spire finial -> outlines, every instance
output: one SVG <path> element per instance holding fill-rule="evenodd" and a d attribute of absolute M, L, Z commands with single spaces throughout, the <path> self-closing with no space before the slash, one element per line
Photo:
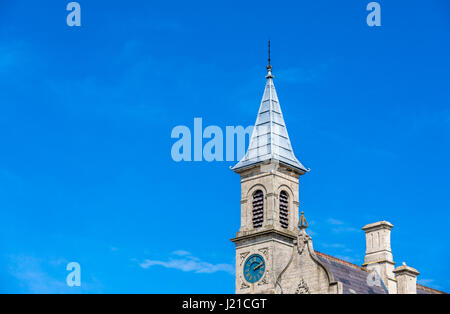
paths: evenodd
<path fill-rule="evenodd" d="M 272 78 L 273 78 L 272 72 L 271 57 L 271 48 L 270 39 L 268 42 L 268 63 L 267 67 L 268 73 L 266 77 L 267 79 Z"/>
<path fill-rule="evenodd" d="M 299 229 L 302 230 L 306 230 L 304 229 L 308 228 L 308 224 L 305 217 L 304 218 L 304 213 L 302 210 L 301 215 L 301 216 L 299 220 Z"/>

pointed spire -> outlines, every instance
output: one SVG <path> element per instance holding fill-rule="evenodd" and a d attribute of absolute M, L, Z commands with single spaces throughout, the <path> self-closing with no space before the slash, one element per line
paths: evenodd
<path fill-rule="evenodd" d="M 236 170 L 266 161 L 273 160 L 292 167 L 303 173 L 308 171 L 297 159 L 294 154 L 288 134 L 279 102 L 273 81 L 272 68 L 270 61 L 270 40 L 269 43 L 269 62 L 267 67 L 268 73 L 266 77 L 267 81 L 254 128 L 246 155 L 231 169 Z"/>

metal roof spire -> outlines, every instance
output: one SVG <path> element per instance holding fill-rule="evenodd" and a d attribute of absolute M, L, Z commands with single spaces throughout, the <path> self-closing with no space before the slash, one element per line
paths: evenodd
<path fill-rule="evenodd" d="M 288 134 L 273 81 L 272 68 L 270 61 L 270 40 L 269 43 L 269 63 L 267 67 L 268 73 L 266 77 L 267 81 L 254 128 L 246 154 L 232 169 L 236 170 L 249 167 L 263 162 L 273 160 L 298 170 L 303 173 L 308 171 L 298 160 L 294 154 Z"/>
<path fill-rule="evenodd" d="M 271 50 L 270 39 L 268 42 L 268 63 L 267 67 L 268 73 L 266 77 L 267 78 L 273 78 L 272 72 L 271 57 Z"/>

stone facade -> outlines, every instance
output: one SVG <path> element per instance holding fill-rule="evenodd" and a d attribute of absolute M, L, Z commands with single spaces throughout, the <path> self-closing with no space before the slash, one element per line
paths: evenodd
<path fill-rule="evenodd" d="M 236 246 L 236 293 L 243 294 L 266 293 L 289 294 L 382 294 L 439 293 L 441 292 L 416 284 L 418 271 L 405 265 L 401 266 L 396 269 L 391 248 L 391 240 L 390 236 L 393 225 L 385 220 L 367 225 L 363 229 L 366 235 L 366 252 L 363 266 L 355 265 L 318 252 L 314 251 L 312 239 L 307 233 L 307 221 L 303 214 L 299 218 L 299 178 L 309 171 L 297 160 L 292 149 L 273 82 L 272 68 L 269 63 L 266 87 L 252 138 L 246 156 L 232 169 L 241 176 L 241 220 L 240 227 L 233 241 Z"/>
<path fill-rule="evenodd" d="M 352 293 L 395 294 L 442 293 L 435 290 L 421 286 L 416 283 L 419 272 L 413 268 L 404 265 L 394 269 L 395 265 L 391 248 L 391 231 L 394 226 L 385 220 L 362 227 L 366 235 L 366 247 L 365 262 L 361 267 L 314 251 L 312 238 L 307 234 L 307 223 L 303 213 L 299 218 L 299 186 L 298 181 L 302 173 L 277 162 L 269 161 L 237 171 L 241 176 L 241 225 L 233 241 L 236 246 L 236 294 L 257 294 L 262 293 L 275 294 L 335 294 Z M 248 258 L 257 254 L 265 260 L 265 270 L 263 276 L 255 282 L 248 282 L 244 275 L 244 266 Z M 263 225 L 257 228 L 253 226 L 252 198 L 256 190 L 263 191 Z M 285 191 L 288 196 L 288 226 L 284 229 L 280 223 L 280 191 Z"/>
<path fill-rule="evenodd" d="M 278 274 L 282 271 L 291 257 L 297 232 L 298 212 L 298 181 L 300 174 L 280 164 L 268 162 L 239 172 L 241 176 L 241 225 L 235 239 L 231 240 L 236 243 L 236 293 L 275 293 L 274 288 Z M 246 283 L 242 274 L 245 258 L 257 253 L 265 257 L 266 267 L 265 278 L 256 284 Z M 253 216 L 252 197 L 257 190 L 262 191 L 264 196 L 264 222 L 262 227 L 254 228 L 252 221 Z M 288 194 L 288 228 L 283 228 L 280 223 L 280 203 L 279 196 L 282 190 Z"/>
<path fill-rule="evenodd" d="M 264 218 L 263 229 L 274 229 L 281 232 L 285 232 L 294 237 L 298 220 L 299 194 L 299 184 L 298 182 L 300 174 L 290 170 L 286 166 L 281 166 L 275 162 L 268 162 L 245 170 L 240 173 L 241 177 L 241 224 L 238 236 L 250 234 L 255 231 L 252 225 L 252 196 L 255 191 L 260 190 L 264 193 Z M 289 216 L 288 220 L 289 224 L 287 230 L 281 227 L 279 216 L 279 196 L 281 191 L 285 191 L 288 195 L 288 200 Z"/>
<path fill-rule="evenodd" d="M 241 225 L 235 239 L 231 240 L 236 244 L 236 293 L 327 293 L 339 293 L 339 283 L 335 282 L 331 273 L 316 255 L 312 244 L 312 240 L 305 230 L 299 230 L 297 224 L 300 220 L 298 214 L 299 200 L 299 178 L 302 173 L 280 163 L 269 161 L 237 172 L 241 175 Z M 246 259 L 255 254 L 259 254 L 264 258 L 266 267 L 265 274 L 258 282 L 252 283 L 246 281 L 243 272 Z M 252 197 L 258 189 L 264 193 L 264 224 L 258 228 L 253 227 Z M 282 191 L 286 192 L 288 196 L 288 228 L 283 228 L 280 223 L 280 200 L 279 196 Z"/>
<path fill-rule="evenodd" d="M 294 245 L 290 254 L 289 262 L 287 264 L 277 277 L 275 292 L 282 294 L 334 294 L 342 292 L 342 285 L 335 281 L 333 275 L 319 259 L 315 253 L 312 243 L 311 237 L 307 235 L 305 231 L 303 230 L 298 233 L 297 239 L 294 241 Z"/>

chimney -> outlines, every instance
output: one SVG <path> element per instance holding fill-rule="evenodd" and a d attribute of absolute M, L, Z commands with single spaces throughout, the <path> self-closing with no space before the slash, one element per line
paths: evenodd
<path fill-rule="evenodd" d="M 420 273 L 415 269 L 406 265 L 404 262 L 403 265 L 395 269 L 394 272 L 396 276 L 397 282 L 397 288 L 398 294 L 417 294 L 417 277 Z"/>
<path fill-rule="evenodd" d="M 366 252 L 363 266 L 370 270 L 374 270 L 377 272 L 390 294 L 397 294 L 397 283 L 393 272 L 395 265 L 392 254 L 391 249 L 390 236 L 391 230 L 394 226 L 390 223 L 386 221 L 381 221 L 376 223 L 368 224 L 361 229 L 365 231 L 366 237 Z"/>

